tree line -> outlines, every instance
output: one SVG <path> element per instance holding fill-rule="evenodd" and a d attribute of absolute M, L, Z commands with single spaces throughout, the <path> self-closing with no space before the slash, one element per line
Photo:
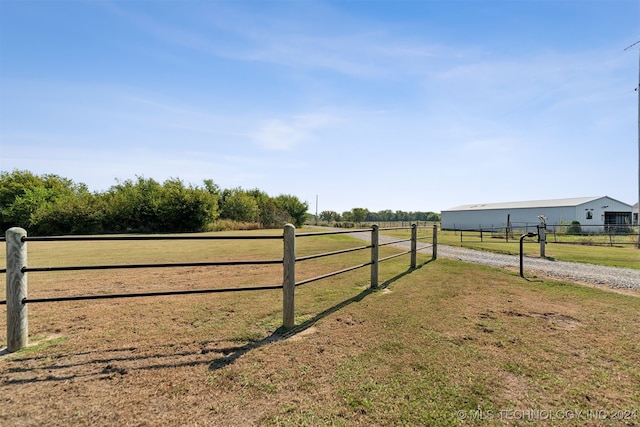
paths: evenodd
<path fill-rule="evenodd" d="M 211 180 L 205 180 L 201 186 L 187 185 L 178 178 L 171 178 L 162 183 L 153 179 L 138 177 L 134 180 L 119 181 L 104 192 L 91 192 L 86 185 L 54 174 L 36 175 L 28 171 L 16 170 L 12 172 L 0 172 L 0 226 L 3 231 L 14 226 L 22 227 L 32 235 L 86 234 L 141 232 L 198 232 L 230 228 L 238 224 L 254 228 L 275 228 L 291 222 L 298 227 L 304 225 L 309 203 L 300 201 L 296 196 L 284 194 L 273 198 L 259 189 L 247 190 L 240 188 L 222 189 Z"/>
<path fill-rule="evenodd" d="M 349 224 L 361 224 L 365 222 L 403 222 L 420 221 L 439 222 L 441 218 L 440 214 L 432 212 L 409 212 L 398 210 L 394 211 L 390 210 L 384 210 L 376 212 L 372 212 L 365 208 L 353 208 L 352 210 L 343 212 L 342 215 L 334 211 L 323 211 L 318 214 L 318 220 L 323 223 L 337 225 L 344 223 Z"/>

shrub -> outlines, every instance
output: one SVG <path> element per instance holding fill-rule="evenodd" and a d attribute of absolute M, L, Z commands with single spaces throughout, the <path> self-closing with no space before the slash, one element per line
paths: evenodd
<path fill-rule="evenodd" d="M 578 235 L 582 233 L 581 225 L 579 221 L 577 221 L 573 220 L 567 229 L 567 234 L 574 235 Z"/>

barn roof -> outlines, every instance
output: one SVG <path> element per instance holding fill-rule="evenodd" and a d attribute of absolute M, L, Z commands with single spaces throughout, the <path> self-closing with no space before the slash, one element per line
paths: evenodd
<path fill-rule="evenodd" d="M 576 206 L 599 199 L 605 198 L 607 196 L 599 196 L 595 197 L 585 197 L 545 200 L 525 201 L 515 202 L 493 203 L 482 203 L 463 205 L 448 209 L 445 211 L 463 211 L 484 210 L 507 209 L 532 208 L 551 207 L 569 207 Z"/>

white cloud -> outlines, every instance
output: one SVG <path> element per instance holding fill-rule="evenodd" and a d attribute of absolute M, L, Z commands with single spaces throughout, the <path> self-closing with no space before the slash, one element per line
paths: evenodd
<path fill-rule="evenodd" d="M 330 115 L 319 113 L 294 116 L 286 120 L 280 119 L 272 119 L 266 120 L 259 124 L 257 130 L 249 135 L 260 146 L 266 149 L 279 151 L 288 150 L 313 139 L 316 133 L 329 126 L 337 122 L 337 118 Z"/>
<path fill-rule="evenodd" d="M 277 119 L 265 121 L 253 136 L 258 144 L 268 149 L 277 150 L 286 150 L 300 143 L 305 137 L 305 133 L 304 131 Z"/>
<path fill-rule="evenodd" d="M 459 54 L 457 49 L 430 41 L 416 40 L 403 28 L 394 27 L 390 24 L 382 26 L 378 21 L 372 22 L 325 5 L 306 3 L 305 8 L 314 7 L 313 21 L 284 20 L 276 14 L 247 13 L 242 6 L 231 7 L 220 2 L 197 9 L 198 13 L 187 13 L 190 26 L 176 24 L 174 19 L 156 16 L 125 7 L 110 5 L 108 10 L 142 31 L 155 37 L 169 46 L 177 46 L 210 55 L 235 60 L 273 64 L 316 71 L 324 70 L 352 77 L 377 78 L 391 78 L 422 71 L 426 65 L 437 66 L 442 60 Z M 331 30 L 327 33 L 326 23 L 331 23 Z M 283 8 L 289 13 L 290 4 Z"/>

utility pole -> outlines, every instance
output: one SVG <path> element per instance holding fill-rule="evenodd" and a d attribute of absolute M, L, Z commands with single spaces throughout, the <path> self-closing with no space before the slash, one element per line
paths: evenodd
<path fill-rule="evenodd" d="M 638 80 L 638 84 L 635 89 L 638 94 L 638 208 L 639 208 L 637 224 L 638 232 L 638 238 L 637 245 L 640 250 L 640 47 L 639 50 L 639 65 Z M 628 50 L 637 45 L 640 44 L 640 41 L 638 41 L 624 49 Z"/>

